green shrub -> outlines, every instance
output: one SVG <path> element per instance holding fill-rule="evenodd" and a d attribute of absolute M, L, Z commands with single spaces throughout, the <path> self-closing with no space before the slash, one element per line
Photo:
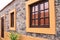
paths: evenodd
<path fill-rule="evenodd" d="M 13 32 L 11 32 L 10 35 L 10 39 L 13 40 L 17 40 L 18 36 L 18 34 Z"/>

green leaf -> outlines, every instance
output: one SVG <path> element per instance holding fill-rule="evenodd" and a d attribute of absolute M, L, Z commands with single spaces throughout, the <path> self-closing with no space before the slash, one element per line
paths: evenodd
<path fill-rule="evenodd" d="M 18 34 L 13 32 L 11 32 L 10 37 L 11 40 L 17 40 L 18 36 Z"/>

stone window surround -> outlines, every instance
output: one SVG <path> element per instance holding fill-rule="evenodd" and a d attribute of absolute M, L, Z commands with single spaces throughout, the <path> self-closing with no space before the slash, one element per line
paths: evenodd
<path fill-rule="evenodd" d="M 16 9 L 14 9 L 10 11 L 9 14 L 9 22 L 10 26 L 9 24 L 9 30 L 17 31 L 16 30 Z M 11 13 L 13 13 L 14 11 L 14 27 L 11 27 Z"/>
<path fill-rule="evenodd" d="M 50 18 L 50 21 L 49 19 L 50 23 L 50 28 L 30 28 L 30 22 L 28 21 L 30 21 L 29 17 L 30 19 L 30 15 L 29 12 L 30 14 L 30 9 L 29 5 L 33 4 L 34 3 L 40 1 L 38 0 L 30 0 L 26 2 L 26 32 L 30 32 L 37 33 L 50 34 L 56 34 L 56 24 L 55 26 L 56 22 L 56 21 L 55 17 L 56 19 L 55 14 L 55 9 L 54 4 L 55 6 L 54 1 L 55 0 L 49 0 L 49 12 L 50 16 L 49 14 Z M 51 10 L 51 8 L 52 8 L 52 9 Z"/>

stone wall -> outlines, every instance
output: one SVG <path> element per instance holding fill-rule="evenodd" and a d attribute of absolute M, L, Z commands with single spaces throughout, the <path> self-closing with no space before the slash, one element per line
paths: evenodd
<path fill-rule="evenodd" d="M 26 9 L 25 2 L 27 1 L 23 0 L 16 0 L 14 1 L 8 6 L 3 10 L 0 12 L 0 16 L 3 16 L 1 15 L 6 14 L 6 18 L 5 16 L 6 22 L 5 20 L 6 24 L 6 29 L 5 27 L 6 30 L 5 31 L 9 32 L 9 11 L 15 8 L 16 8 L 17 13 L 16 16 L 17 16 L 16 21 L 17 19 L 16 24 L 17 25 L 16 28 L 17 26 L 16 31 L 19 33 L 25 35 L 27 35 L 35 37 L 46 38 L 52 40 L 60 40 L 60 2 L 59 4 L 58 0 L 55 0 L 55 5 L 56 11 L 55 9 L 56 13 L 55 12 L 56 16 L 56 34 L 54 35 L 43 34 L 31 33 L 26 32 L 26 13 L 25 9 L 26 11 L 25 7 Z"/>

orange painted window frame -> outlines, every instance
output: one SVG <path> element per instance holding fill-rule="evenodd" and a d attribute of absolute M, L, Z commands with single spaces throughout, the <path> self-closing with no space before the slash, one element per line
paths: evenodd
<path fill-rule="evenodd" d="M 50 21 L 50 28 L 30 28 L 30 21 L 29 23 L 30 19 L 30 6 L 28 6 L 34 3 L 40 1 L 38 0 L 30 0 L 26 2 L 26 32 L 32 32 L 37 33 L 50 34 L 56 34 L 56 21 L 55 17 L 56 19 L 55 15 L 55 11 L 54 0 L 49 0 L 49 13 L 50 19 L 49 17 Z"/>
<path fill-rule="evenodd" d="M 9 24 L 9 30 L 11 30 L 15 31 L 16 29 L 16 9 L 14 9 L 10 11 L 9 14 L 9 22 L 10 26 Z M 13 13 L 14 11 L 14 27 L 11 27 L 11 13 Z"/>

